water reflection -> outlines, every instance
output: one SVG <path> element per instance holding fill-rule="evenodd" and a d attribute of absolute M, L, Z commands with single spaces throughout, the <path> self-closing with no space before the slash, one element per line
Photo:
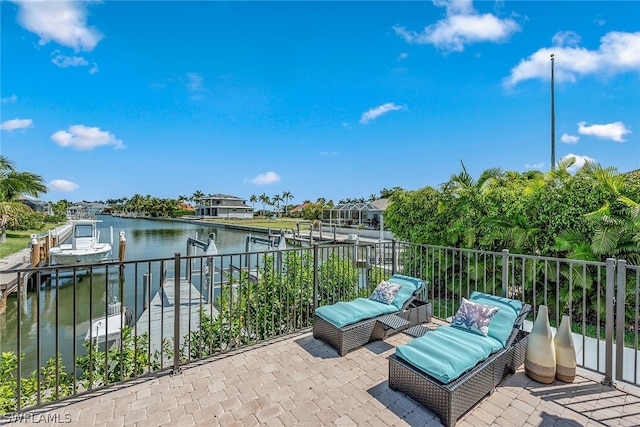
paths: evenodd
<path fill-rule="evenodd" d="M 39 292 L 29 292 L 22 301 L 14 294 L 8 299 L 6 313 L 0 316 L 0 351 L 17 351 L 17 336 L 19 330 L 21 342 L 21 350 L 25 355 L 22 366 L 23 376 L 35 370 L 38 363 L 42 366 L 58 350 L 62 355 L 67 371 L 72 368 L 75 348 L 75 357 L 85 353 L 83 344 L 92 319 L 97 319 L 105 315 L 108 303 L 113 299 L 118 299 L 124 306 L 134 310 L 137 318 L 143 311 L 145 274 L 151 274 L 149 299 L 153 298 L 160 286 L 162 272 L 160 263 L 149 264 L 143 263 L 137 266 L 127 265 L 121 275 L 117 267 L 95 268 L 92 275 L 81 272 L 77 273 L 77 285 L 73 286 L 74 277 L 68 274 L 56 275 L 54 270 Z M 191 237 L 206 241 L 210 233 L 214 233 L 219 253 L 223 254 L 240 253 L 245 251 L 247 233 L 238 231 L 211 227 L 201 223 L 195 224 L 102 216 L 98 228 L 103 236 L 117 236 L 120 230 L 125 230 L 126 244 L 125 260 L 130 261 L 173 257 L 175 253 L 187 254 L 187 238 Z M 199 276 L 194 276 L 192 280 L 198 289 L 202 289 L 204 297 L 209 293 L 205 283 L 200 287 Z M 168 275 L 172 277 L 173 261 L 166 264 Z M 40 360 L 38 360 L 38 340 L 40 344 Z M 202 267 L 193 265 L 194 270 Z M 103 242 L 110 238 L 102 237 Z M 114 248 L 119 247 L 115 241 Z"/>

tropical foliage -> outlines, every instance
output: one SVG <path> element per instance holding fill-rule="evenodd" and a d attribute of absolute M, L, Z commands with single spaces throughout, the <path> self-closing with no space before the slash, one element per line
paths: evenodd
<path fill-rule="evenodd" d="M 11 160 L 4 156 L 0 156 L 0 243 L 6 242 L 6 232 L 9 227 L 15 226 L 21 222 L 20 219 L 26 220 L 32 212 L 32 209 L 17 200 L 18 196 L 25 195 L 36 196 L 40 193 L 46 192 L 46 187 L 41 176 L 27 172 L 20 172 L 16 170 Z"/>
<path fill-rule="evenodd" d="M 427 187 L 413 191 L 399 191 L 392 194 L 390 205 L 385 213 L 385 222 L 398 240 L 436 245 L 496 251 L 508 248 L 509 252 L 582 259 L 603 260 L 608 257 L 624 257 L 631 262 L 638 263 L 640 252 L 638 213 L 640 197 L 640 171 L 620 175 L 615 168 L 603 168 L 597 164 L 587 163 L 573 175 L 569 172 L 574 165 L 575 159 L 560 161 L 556 169 L 546 174 L 535 171 L 522 173 L 492 169 L 483 172 L 477 181 L 470 176 L 463 163 L 461 172 L 454 175 L 438 188 Z"/>
<path fill-rule="evenodd" d="M 223 290 L 216 303 L 218 314 L 215 318 L 202 310 L 200 314 L 200 329 L 190 334 L 188 345 L 184 352 L 197 359 L 214 353 L 228 350 L 285 334 L 310 326 L 314 311 L 314 277 L 315 263 L 309 252 L 290 251 L 285 253 L 280 260 L 270 256 L 265 256 L 258 280 L 253 280 L 245 271 L 239 278 L 227 277 L 230 282 Z M 319 306 L 341 300 L 349 300 L 369 291 L 358 288 L 358 271 L 350 259 L 332 254 L 317 266 L 318 283 L 323 283 L 318 290 Z"/>
<path fill-rule="evenodd" d="M 404 264 L 421 268 L 423 276 L 431 279 L 431 293 L 447 311 L 435 315 L 447 317 L 455 313 L 455 301 L 479 284 L 490 284 L 492 293 L 502 293 L 503 269 L 508 267 L 508 281 L 525 300 L 548 305 L 553 315 L 571 314 L 574 319 L 582 319 L 586 325 L 602 325 L 605 307 L 601 286 L 604 275 L 603 262 L 608 258 L 624 259 L 631 264 L 640 265 L 640 171 L 624 174 L 618 173 L 615 168 L 604 168 L 597 164 L 587 163 L 573 174 L 574 158 L 560 162 L 555 170 L 545 174 L 538 172 L 505 172 L 495 169 L 486 170 L 477 181 L 470 176 L 463 163 L 461 171 L 437 189 L 429 187 L 414 191 L 404 191 L 393 194 L 390 205 L 385 213 L 385 221 L 398 240 L 426 244 L 421 254 L 406 251 Z M 633 312 L 636 284 L 630 279 L 626 285 L 628 326 L 632 327 L 635 317 Z M 501 252 L 504 248 L 509 251 L 511 262 L 506 264 Z M 555 258 L 553 262 L 530 255 Z M 478 249 L 490 254 L 479 256 Z"/>
<path fill-rule="evenodd" d="M 123 198 L 113 202 L 111 208 L 113 212 L 133 214 L 137 216 L 162 217 L 175 217 L 186 214 L 181 208 L 181 203 L 178 199 L 164 198 L 157 198 L 150 195 L 143 196 L 139 194 L 135 194 L 130 198 Z"/>

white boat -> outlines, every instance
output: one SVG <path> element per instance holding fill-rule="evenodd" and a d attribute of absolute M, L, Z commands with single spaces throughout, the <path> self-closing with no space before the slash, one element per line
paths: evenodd
<path fill-rule="evenodd" d="M 51 248 L 49 252 L 53 263 L 61 265 L 71 265 L 97 263 L 106 260 L 111 256 L 112 250 L 112 243 L 100 243 L 100 233 L 97 229 L 97 223 L 102 221 L 92 219 L 84 219 L 80 220 L 73 220 L 71 223 L 73 227 L 73 232 L 71 236 L 71 243 L 65 243 Z"/>
<path fill-rule="evenodd" d="M 85 336 L 85 341 L 95 344 L 107 343 L 109 348 L 112 344 L 119 344 L 123 326 L 133 327 L 135 323 L 132 310 L 128 308 L 121 309 L 121 302 L 116 302 L 108 304 L 108 314 L 104 317 L 93 321 L 91 327 L 87 332 Z"/>

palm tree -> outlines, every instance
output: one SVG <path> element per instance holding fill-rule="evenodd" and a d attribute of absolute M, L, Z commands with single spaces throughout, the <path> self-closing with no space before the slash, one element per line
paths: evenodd
<path fill-rule="evenodd" d="M 40 193 L 46 193 L 46 186 L 41 176 L 27 172 L 18 172 L 14 167 L 12 162 L 4 156 L 0 156 L 0 201 L 5 202 L 13 202 L 20 195 L 29 195 L 35 197 Z"/>
<path fill-rule="evenodd" d="M 460 173 L 451 176 L 450 180 L 442 185 L 442 198 L 439 203 L 439 210 L 446 215 L 448 227 L 441 232 L 441 237 L 445 243 L 456 246 L 473 247 L 476 243 L 479 231 L 478 226 L 487 214 L 487 208 L 486 201 L 483 196 L 487 185 L 494 180 L 502 176 L 503 172 L 498 168 L 492 168 L 485 170 L 476 182 L 469 173 L 461 160 L 462 169 Z"/>
<path fill-rule="evenodd" d="M 264 193 L 259 196 L 259 200 L 262 204 L 262 215 L 265 216 L 266 214 L 265 204 L 266 205 L 271 205 L 271 201 L 269 197 Z"/>
<path fill-rule="evenodd" d="M 294 198 L 294 197 L 291 192 L 287 191 L 284 191 L 282 194 L 282 198 L 284 199 L 285 203 L 285 216 L 288 216 L 288 202 L 289 200 Z"/>
<path fill-rule="evenodd" d="M 31 211 L 28 206 L 15 200 L 18 196 L 23 194 L 37 197 L 39 193 L 46 193 L 46 187 L 41 176 L 27 172 L 18 172 L 13 165 L 12 161 L 4 156 L 0 156 L 0 243 L 6 242 L 6 229 L 8 224 L 17 221 L 18 215 Z"/>
<path fill-rule="evenodd" d="M 192 198 L 195 204 L 202 204 L 202 199 L 203 199 L 205 195 L 202 191 L 198 190 L 197 190 L 193 193 Z"/>
<path fill-rule="evenodd" d="M 253 209 L 255 210 L 255 204 L 258 200 L 258 197 L 254 194 L 250 196 L 249 200 L 252 204 Z"/>
<path fill-rule="evenodd" d="M 283 201 L 282 197 L 278 194 L 275 194 L 271 200 L 271 203 L 276 205 L 278 214 L 280 214 L 280 212 L 279 203 Z"/>
<path fill-rule="evenodd" d="M 619 213 L 615 213 L 612 209 L 611 203 L 607 201 L 604 206 L 597 210 L 586 215 L 588 219 L 596 223 L 596 229 L 591 240 L 591 249 L 595 255 L 620 257 L 628 261 L 633 264 L 640 264 L 640 203 L 618 193 L 618 197 L 616 201 L 622 204 L 625 208 Z"/>

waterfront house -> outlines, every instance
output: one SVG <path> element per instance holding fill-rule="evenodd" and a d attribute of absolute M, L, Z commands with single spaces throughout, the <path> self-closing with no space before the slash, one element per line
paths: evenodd
<path fill-rule="evenodd" d="M 292 217 L 298 217 L 302 218 L 304 213 L 304 209 L 311 206 L 317 206 L 317 203 L 305 202 L 289 210 L 289 215 Z"/>
<path fill-rule="evenodd" d="M 66 213 L 67 217 L 72 218 L 80 217 L 85 216 L 92 216 L 102 214 L 110 207 L 103 203 L 81 201 L 73 204 L 67 208 Z"/>
<path fill-rule="evenodd" d="M 28 206 L 35 212 L 39 212 L 50 215 L 52 214 L 51 203 L 44 201 L 31 197 L 26 196 L 22 196 L 17 199 L 24 204 Z"/>
<path fill-rule="evenodd" d="M 249 219 L 253 218 L 254 212 L 254 208 L 246 204 L 246 200 L 236 196 L 220 194 L 215 194 L 202 197 L 198 201 L 196 208 L 196 215 L 205 218 L 232 219 Z"/>
<path fill-rule="evenodd" d="M 382 215 L 389 203 L 388 199 L 384 198 L 368 202 L 360 203 L 345 203 L 339 204 L 329 210 L 329 216 L 328 220 L 330 224 L 343 225 L 357 225 L 361 224 L 375 228 L 379 226 L 382 220 Z"/>

